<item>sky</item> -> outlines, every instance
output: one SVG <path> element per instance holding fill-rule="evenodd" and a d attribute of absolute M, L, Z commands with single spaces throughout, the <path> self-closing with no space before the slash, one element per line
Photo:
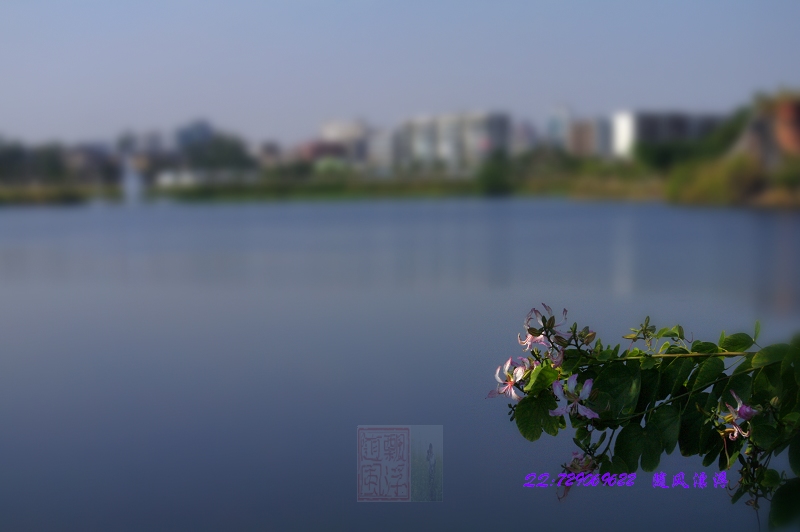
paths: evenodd
<path fill-rule="evenodd" d="M 113 141 L 123 130 L 172 134 L 177 127 L 200 117 L 255 144 L 269 140 L 290 144 L 314 137 L 324 121 L 359 118 L 377 127 L 390 127 L 413 115 L 478 110 L 500 110 L 541 125 L 554 108 L 567 104 L 576 116 L 594 117 L 627 108 L 724 112 L 748 101 L 757 92 L 799 86 L 800 1 L 642 1 L 470 0 L 213 0 L 203 1 L 3 0 L 0 4 L 0 136 L 31 142 Z"/>

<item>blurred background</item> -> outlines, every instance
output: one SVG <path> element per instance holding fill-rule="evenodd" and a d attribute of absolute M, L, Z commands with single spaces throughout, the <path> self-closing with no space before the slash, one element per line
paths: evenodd
<path fill-rule="evenodd" d="M 600 6 L 564 2 L 346 1 L 129 2 L 33 1 L 0 3 L 0 469 L 0 528 L 15 530 L 422 529 L 490 527 L 512 514 L 522 526 L 613 526 L 758 528 L 754 512 L 719 489 L 655 490 L 644 472 L 630 489 L 576 488 L 560 503 L 552 490 L 522 488 L 529 472 L 557 474 L 574 449 L 569 432 L 531 444 L 508 422 L 506 401 L 485 399 L 498 364 L 523 352 L 516 339 L 529 308 L 544 302 L 615 344 L 648 314 L 658 327 L 679 323 L 697 340 L 762 327 L 761 344 L 787 341 L 800 327 L 800 73 L 796 66 L 798 5 L 788 2 L 607 2 Z M 447 462 L 440 505 L 356 503 L 356 429 L 357 425 L 443 425 Z M 699 459 L 662 458 L 666 474 L 708 472 Z"/>

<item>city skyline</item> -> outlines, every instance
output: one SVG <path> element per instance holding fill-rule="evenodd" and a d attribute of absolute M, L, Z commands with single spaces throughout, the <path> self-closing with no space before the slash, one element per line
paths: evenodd
<path fill-rule="evenodd" d="M 542 127 L 552 109 L 567 103 L 577 116 L 592 117 L 626 109 L 726 112 L 749 101 L 755 93 L 800 85 L 800 76 L 791 56 L 800 40 L 789 28 L 800 16 L 800 5 L 776 2 L 765 4 L 710 2 L 700 7 L 684 2 L 643 6 L 630 2 L 609 2 L 601 8 L 574 4 L 507 2 L 502 9 L 485 4 L 443 1 L 430 5 L 412 1 L 401 5 L 353 0 L 335 5 L 319 1 L 259 3 L 243 1 L 233 9 L 219 2 L 199 6 L 178 0 L 163 6 L 153 3 L 108 5 L 93 1 L 6 3 L 0 6 L 0 28 L 5 46 L 0 47 L 0 62 L 5 68 L 3 96 L 0 100 L 0 135 L 32 144 L 55 140 L 70 143 L 113 140 L 124 131 L 173 133 L 177 128 L 199 117 L 254 144 L 273 139 L 287 146 L 317 136 L 321 124 L 339 119 L 361 119 L 379 128 L 390 128 L 412 116 L 478 110 L 499 110 Z"/>

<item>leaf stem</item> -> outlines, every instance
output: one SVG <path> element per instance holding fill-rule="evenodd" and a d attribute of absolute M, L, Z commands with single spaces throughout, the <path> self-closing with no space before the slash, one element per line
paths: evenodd
<path fill-rule="evenodd" d="M 671 354 L 658 354 L 642 356 L 635 356 L 631 357 L 627 356 L 608 360 L 611 362 L 615 361 L 634 360 L 649 358 L 684 358 L 699 357 L 728 356 L 732 357 L 737 356 L 745 356 L 757 353 L 755 352 L 735 352 L 713 353 L 699 353 L 691 352 L 693 353 Z"/>

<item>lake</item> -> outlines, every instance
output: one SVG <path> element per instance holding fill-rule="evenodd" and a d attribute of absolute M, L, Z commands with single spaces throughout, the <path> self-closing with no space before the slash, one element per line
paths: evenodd
<path fill-rule="evenodd" d="M 554 490 L 522 487 L 530 472 L 559 473 L 574 449 L 569 432 L 528 443 L 508 420 L 507 400 L 486 398 L 497 365 L 523 352 L 516 339 L 529 309 L 544 302 L 597 332 L 604 343 L 617 342 L 648 315 L 657 326 L 684 325 L 687 335 L 716 341 L 721 330 L 752 333 L 756 318 L 762 321 L 762 344 L 785 341 L 800 325 L 800 214 L 790 213 L 681 208 L 656 204 L 595 203 L 550 199 L 438 200 L 187 205 L 169 204 L 0 210 L 0 472 L 0 529 L 161 530 L 187 529 L 336 530 L 483 529 L 505 525 L 546 530 L 564 527 L 755 530 L 757 519 L 744 500 L 733 506 L 722 489 L 654 490 L 651 474 L 640 472 L 633 488 L 576 488 L 560 503 Z M 358 425 L 443 425 L 443 503 L 357 503 L 356 498 L 356 429 Z M 714 470 L 674 453 L 660 462 L 667 475 Z"/>

